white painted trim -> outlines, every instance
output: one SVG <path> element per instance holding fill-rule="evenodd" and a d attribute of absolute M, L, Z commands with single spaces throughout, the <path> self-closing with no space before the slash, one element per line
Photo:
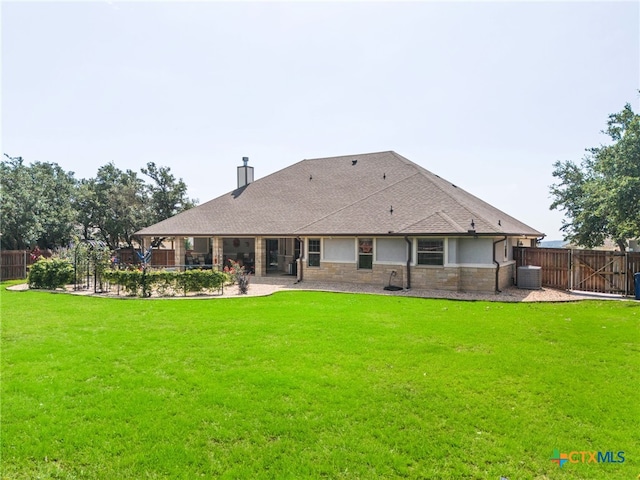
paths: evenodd
<path fill-rule="evenodd" d="M 357 264 L 358 256 L 358 252 L 357 250 L 358 246 L 357 237 L 320 237 L 321 243 L 321 261 L 331 263 L 353 264 Z M 354 244 L 354 249 L 355 257 L 354 255 L 355 261 L 335 260 L 329 260 L 325 258 L 325 251 L 326 249 L 325 244 L 325 240 L 333 240 L 334 238 L 339 239 L 341 238 L 346 239 L 352 239 Z"/>
<path fill-rule="evenodd" d="M 432 267 L 441 268 L 448 264 L 448 237 L 427 237 L 417 236 L 411 238 L 412 242 L 412 260 L 411 265 L 417 267 Z M 417 263 L 418 257 L 417 244 L 419 239 L 439 240 L 443 240 L 443 265 L 420 265 Z"/>
<path fill-rule="evenodd" d="M 467 268 L 478 268 L 495 269 L 497 265 L 493 264 L 448 264 L 444 266 L 455 268 L 463 267 Z"/>

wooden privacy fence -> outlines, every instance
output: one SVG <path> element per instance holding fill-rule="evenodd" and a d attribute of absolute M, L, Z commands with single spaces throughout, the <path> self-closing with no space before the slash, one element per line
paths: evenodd
<path fill-rule="evenodd" d="M 35 262 L 29 251 L 17 250 L 0 251 L 0 280 L 5 280 L 22 279 L 27 278 L 28 267 Z M 154 249 L 152 253 L 151 266 L 166 266 L 170 267 L 175 265 L 175 252 L 171 249 Z M 120 262 L 133 264 L 141 262 L 133 250 L 121 250 L 118 255 Z"/>
<path fill-rule="evenodd" d="M 542 286 L 567 290 L 575 290 L 602 293 L 630 295 L 634 295 L 634 273 L 640 272 L 640 252 L 614 252 L 610 251 L 546 248 L 514 247 L 514 257 L 517 267 L 531 265 L 542 267 Z"/>
<path fill-rule="evenodd" d="M 175 265 L 175 251 L 172 249 L 153 249 L 152 252 L 151 263 L 150 261 L 151 266 L 168 266 L 170 267 Z M 139 264 L 141 260 L 134 249 L 122 249 L 118 250 L 116 255 L 120 264 Z"/>
<path fill-rule="evenodd" d="M 634 252 L 630 253 L 627 253 L 627 284 L 626 286 L 627 294 L 630 295 L 634 294 L 634 274 L 640 272 L 640 252 Z"/>
<path fill-rule="evenodd" d="M 8 250 L 0 252 L 0 280 L 4 280 L 23 279 L 27 277 L 27 267 L 33 263 L 29 252 L 25 250 Z"/>
<path fill-rule="evenodd" d="M 538 266 L 542 266 L 542 286 L 566 290 L 570 290 L 570 276 L 571 250 L 554 248 L 544 248 L 514 247 L 514 258 L 517 267 L 529 265 Z"/>

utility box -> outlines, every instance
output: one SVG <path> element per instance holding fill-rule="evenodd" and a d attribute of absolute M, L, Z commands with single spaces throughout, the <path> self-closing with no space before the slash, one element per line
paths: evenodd
<path fill-rule="evenodd" d="M 542 267 L 538 266 L 523 266 L 517 268 L 517 284 L 518 288 L 523 289 L 532 289 L 536 290 L 542 288 Z"/>
<path fill-rule="evenodd" d="M 297 275 L 297 264 L 295 263 L 290 263 L 289 262 L 287 271 L 288 275 Z"/>

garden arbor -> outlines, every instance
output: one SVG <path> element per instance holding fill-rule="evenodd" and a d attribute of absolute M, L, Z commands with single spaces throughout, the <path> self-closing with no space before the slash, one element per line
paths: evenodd
<path fill-rule="evenodd" d="M 109 264 L 111 260 L 111 251 L 104 242 L 95 240 L 80 240 L 73 248 L 74 270 L 74 290 L 89 290 L 93 284 L 94 293 L 103 292 L 103 286 L 102 273 Z"/>

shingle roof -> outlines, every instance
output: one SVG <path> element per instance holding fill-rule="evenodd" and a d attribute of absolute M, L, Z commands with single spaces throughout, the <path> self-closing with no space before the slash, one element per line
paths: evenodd
<path fill-rule="evenodd" d="M 394 152 L 384 152 L 304 160 L 238 189 L 137 232 L 140 236 L 231 236 L 254 235 L 268 236 L 311 235 L 419 235 L 467 234 L 472 219 L 477 234 L 541 236 L 543 234 Z"/>

